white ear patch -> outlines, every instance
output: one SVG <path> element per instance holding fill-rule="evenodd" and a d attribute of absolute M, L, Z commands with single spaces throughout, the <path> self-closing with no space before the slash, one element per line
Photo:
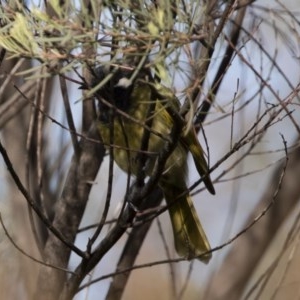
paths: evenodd
<path fill-rule="evenodd" d="M 126 88 L 130 86 L 132 83 L 128 78 L 124 77 L 122 78 L 121 78 L 115 86 L 118 87 L 122 87 Z"/>

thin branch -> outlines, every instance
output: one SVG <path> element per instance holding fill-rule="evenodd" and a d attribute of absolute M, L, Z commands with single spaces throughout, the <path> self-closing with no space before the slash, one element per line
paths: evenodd
<path fill-rule="evenodd" d="M 103 159 L 105 153 L 104 148 L 101 144 L 91 142 L 85 138 L 80 141 L 80 155 L 78 159 L 73 155 L 67 177 L 65 181 L 64 189 L 60 198 L 56 203 L 57 207 L 52 225 L 52 227 L 56 228 L 66 234 L 70 240 L 75 241 L 78 229 L 93 183 Z M 39 275 L 38 282 L 39 288 L 46 296 L 58 299 L 61 289 L 66 283 L 67 279 L 64 274 L 52 270 L 42 269 Z M 72 248 L 67 247 L 63 247 L 62 242 L 52 235 L 49 235 L 48 239 L 45 245 L 45 257 L 47 257 L 47 261 L 55 265 L 67 267 Z M 93 125 L 88 132 L 88 137 L 92 139 L 99 138 L 96 126 Z M 88 253 L 84 252 L 81 256 L 84 262 L 93 258 Z M 40 299 L 39 289 L 37 291 L 34 299 Z M 77 275 L 71 277 L 81 278 L 81 274 L 76 271 Z"/>
<path fill-rule="evenodd" d="M 40 144 L 41 132 L 41 121 L 40 116 L 38 112 L 34 107 L 30 111 L 29 127 L 28 128 L 26 142 L 26 158 L 25 162 L 26 184 L 29 193 L 34 194 L 33 199 L 37 204 L 43 215 L 48 218 L 42 198 L 42 192 L 40 188 L 41 184 L 41 175 L 38 169 L 42 170 L 40 165 L 41 161 L 41 148 L 37 145 Z M 32 232 L 38 249 L 41 256 L 43 256 L 43 244 L 39 236 L 35 222 L 34 217 L 34 213 L 30 205 L 27 205 L 28 209 L 29 220 Z M 42 102 L 42 97 L 40 97 L 41 90 L 44 80 L 41 78 L 37 80 L 36 84 L 34 102 L 37 107 L 42 107 L 41 100 Z"/>
<path fill-rule="evenodd" d="M 223 264 L 217 274 L 210 280 L 211 284 L 207 289 L 205 298 L 209 300 L 216 299 L 241 299 L 241 295 L 247 282 L 260 259 L 263 255 L 282 223 L 293 209 L 299 199 L 300 191 L 299 185 L 297 181 L 299 177 L 300 167 L 300 153 L 299 148 L 287 154 L 285 162 L 282 162 L 274 172 L 265 192 L 255 209 L 250 215 L 246 224 L 250 222 L 250 224 L 255 222 L 256 225 L 251 228 L 244 226 L 246 230 L 233 245 Z M 286 169 L 287 161 L 289 159 L 289 165 Z M 232 268 L 238 264 L 239 268 Z M 252 246 L 255 240 L 255 247 Z"/>
<path fill-rule="evenodd" d="M 247 5 L 245 7 L 239 10 L 237 15 L 236 15 L 234 23 L 235 25 L 232 29 L 230 36 L 231 43 L 228 44 L 224 55 L 212 84 L 210 91 L 206 98 L 203 102 L 200 110 L 198 113 L 194 123 L 196 125 L 204 122 L 207 115 L 214 101 L 216 95 L 217 95 L 223 79 L 228 69 L 229 69 L 230 63 L 235 53 L 235 49 L 240 37 L 241 27 L 246 13 Z"/>
<path fill-rule="evenodd" d="M 5 149 L 0 140 L 0 152 L 3 158 L 7 168 L 14 182 L 24 197 L 27 202 L 33 210 L 34 210 L 41 220 L 54 235 L 64 244 L 70 249 L 80 256 L 84 258 L 86 254 L 83 252 L 72 243 L 67 240 L 56 228 L 52 226 L 52 224 L 49 220 L 41 211 L 39 207 L 33 200 L 27 190 L 22 183 L 20 179 L 16 173 L 10 160 Z"/>
<path fill-rule="evenodd" d="M 5 234 L 13 246 L 18 251 L 23 255 L 33 261 L 44 266 L 48 267 L 71 274 L 76 275 L 74 272 L 70 271 L 67 269 L 58 267 L 51 264 L 45 263 L 45 262 L 38 259 L 37 259 L 24 251 L 22 248 L 17 245 L 13 238 L 9 233 L 4 223 L 0 212 L 0 222 Z"/>
<path fill-rule="evenodd" d="M 74 122 L 73 116 L 70 105 L 70 101 L 68 96 L 68 92 L 65 78 L 64 78 L 61 76 L 59 76 L 59 77 L 61 92 L 64 104 L 66 115 L 67 120 L 70 131 L 72 143 L 73 145 L 75 155 L 78 157 L 80 152 L 79 145 L 77 138 L 76 128 Z"/>
<path fill-rule="evenodd" d="M 144 222 L 139 226 L 134 227 L 129 234 L 116 268 L 117 273 L 120 270 L 128 269 L 132 267 L 140 250 L 140 248 L 143 243 L 148 231 L 152 224 L 152 222 Z M 115 276 L 112 281 L 109 288 L 106 296 L 106 300 L 112 300 L 121 298 L 124 292 L 131 273 L 132 272 L 125 272 Z M 140 209 L 142 211 L 147 208 L 152 207 L 157 207 L 161 202 L 163 197 L 162 192 L 158 187 L 144 200 L 144 203 Z M 142 218 L 137 217 L 136 223 Z"/>
<path fill-rule="evenodd" d="M 181 297 L 178 297 L 178 289 L 176 277 L 176 270 L 174 264 L 169 264 L 168 266 L 170 274 L 171 290 L 173 300 L 174 299 L 181 299 Z M 160 235 L 163 244 L 164 250 L 166 254 L 167 259 L 171 259 L 172 258 L 170 250 L 166 239 L 164 234 L 162 225 L 160 220 L 157 216 L 156 221 L 159 232 L 159 237 Z"/>
<path fill-rule="evenodd" d="M 101 232 L 107 218 L 111 201 L 112 191 L 113 186 L 114 168 L 114 150 L 113 146 L 109 146 L 109 162 L 108 181 L 108 185 L 106 193 L 106 197 L 103 211 L 100 222 L 99 223 L 93 235 L 89 240 L 87 247 L 88 254 L 89 253 L 91 253 L 91 248 L 92 246 L 95 242 Z M 110 126 L 110 144 L 113 145 L 114 143 L 114 125 Z M 109 124 L 113 124 L 113 119 Z M 116 116 L 112 115 L 112 119 L 115 117 Z"/>
<path fill-rule="evenodd" d="M 278 184 L 274 192 L 270 201 L 263 210 L 259 211 L 258 215 L 251 219 L 250 223 L 248 224 L 241 230 L 231 238 L 224 243 L 220 245 L 215 247 L 208 252 L 201 254 L 205 256 L 208 253 L 218 251 L 231 244 L 238 239 L 252 228 L 256 223 L 262 219 L 275 203 L 277 199 L 278 195 L 281 190 L 284 177 L 285 177 L 287 165 L 289 158 L 286 154 L 286 159 L 284 165 L 280 167 L 280 176 Z M 78 290 L 79 291 L 93 284 L 102 280 L 122 274 L 130 272 L 137 269 L 146 268 L 163 264 L 175 263 L 185 261 L 187 260 L 184 258 L 179 258 L 177 259 L 169 259 L 138 265 L 128 268 L 122 270 L 118 270 L 114 272 L 100 277 L 93 280 L 89 281 L 89 283 L 81 286 Z M 286 142 L 283 137 L 284 145 Z"/>
<path fill-rule="evenodd" d="M 1 104 L 0 109 L 0 127 L 1 129 L 13 118 L 17 115 L 27 106 L 28 102 L 27 100 L 18 93 L 13 93 L 13 95 L 3 103 Z M 27 94 L 28 98 L 32 98 L 34 94 L 35 90 L 34 87 L 35 83 L 34 81 L 28 81 L 23 84 L 21 88 L 23 90 L 23 94 Z"/>
<path fill-rule="evenodd" d="M 79 285 L 83 279 L 97 264 L 116 241 L 121 237 L 127 228 L 126 224 L 130 224 L 136 215 L 136 211 L 132 209 L 132 205 L 128 205 L 121 216 L 119 221 L 99 244 L 88 260 L 83 260 L 80 265 L 76 268 L 76 272 L 79 276 L 70 278 L 68 286 L 66 286 L 61 295 L 61 299 L 69 299 L 77 292 Z M 164 170 L 164 166 L 166 161 L 176 146 L 182 130 L 183 124 L 174 123 L 173 127 L 170 134 L 170 141 L 166 143 L 164 147 L 159 154 L 157 161 L 151 176 L 146 184 L 141 187 L 134 185 L 131 190 L 126 196 L 126 202 L 133 204 L 135 207 L 139 207 L 143 200 L 154 190 L 157 185 L 161 175 Z"/>

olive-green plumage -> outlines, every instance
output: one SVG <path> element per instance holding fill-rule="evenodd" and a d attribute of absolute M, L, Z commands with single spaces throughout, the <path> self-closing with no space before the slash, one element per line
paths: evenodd
<path fill-rule="evenodd" d="M 163 136 L 167 138 L 172 128 L 174 121 L 166 108 L 170 106 L 175 110 L 179 111 L 179 102 L 173 93 L 162 85 L 148 82 L 138 78 L 128 86 L 123 86 L 122 75 L 129 78 L 131 74 L 123 74 L 119 70 L 108 85 L 103 87 L 98 93 L 101 98 L 114 105 L 132 118 L 128 119 L 125 115 L 116 113 L 113 119 L 113 144 L 117 146 L 114 150 L 114 158 L 119 167 L 132 174 L 136 174 L 138 166 L 137 159 L 138 152 L 141 148 L 141 143 L 145 129 L 143 125 L 147 118 L 150 104 L 154 102 L 155 109 L 152 118 L 151 131 L 148 146 L 149 153 L 145 167 L 146 174 L 151 175 L 160 151 L 164 146 L 165 140 Z M 204 178 L 204 182 L 208 190 L 214 194 L 214 189 L 208 174 L 208 167 L 201 147 L 193 128 L 183 133 L 175 149 L 166 162 L 164 171 L 159 181 L 159 185 L 162 189 L 169 209 L 174 236 L 176 250 L 179 255 L 188 259 L 196 257 L 205 262 L 211 258 L 211 254 L 200 255 L 210 250 L 210 246 L 200 222 L 187 189 L 186 180 L 188 151 L 192 154 L 198 172 Z M 108 109 L 103 102 L 100 106 L 100 116 L 98 126 L 103 142 L 110 146 L 111 132 L 111 126 L 107 116 Z M 104 76 L 103 69 L 101 75 Z"/>

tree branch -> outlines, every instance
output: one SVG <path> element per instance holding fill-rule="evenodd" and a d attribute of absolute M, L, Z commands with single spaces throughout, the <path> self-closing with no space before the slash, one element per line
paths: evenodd
<path fill-rule="evenodd" d="M 300 186 L 298 182 L 300 174 L 300 147 L 289 153 L 289 162 L 283 182 L 282 187 L 278 194 L 276 201 L 267 214 L 258 221 L 256 225 L 252 227 L 239 237 L 226 257 L 224 262 L 221 267 L 213 276 L 209 281 L 211 283 L 205 293 L 205 299 L 211 300 L 224 299 L 232 299 L 230 300 L 240 299 L 247 283 L 260 260 L 281 226 L 298 202 L 300 197 Z M 252 222 L 255 217 L 260 214 L 264 207 L 270 202 L 277 187 L 284 163 L 283 161 L 276 169 L 268 186 L 259 203 L 250 215 L 245 224 Z"/>
<path fill-rule="evenodd" d="M 52 226 L 62 233 L 67 240 L 74 242 L 77 232 L 92 186 L 91 182 L 93 182 L 103 158 L 104 154 L 104 147 L 99 143 L 93 143 L 88 140 L 82 139 L 80 142 L 80 154 L 78 160 L 74 154 L 70 167 L 62 195 L 57 204 L 54 219 Z M 66 274 L 50 268 L 42 268 L 39 275 L 35 299 L 40 299 L 42 291 L 43 299 L 57 299 L 63 285 L 66 279 Z M 50 234 L 45 246 L 45 254 L 46 262 L 63 268 L 67 267 L 71 251 L 71 248 L 63 245 L 61 240 L 57 239 L 53 234 Z M 97 139 L 98 135 L 96 128 L 93 125 L 88 134 L 88 138 Z"/>

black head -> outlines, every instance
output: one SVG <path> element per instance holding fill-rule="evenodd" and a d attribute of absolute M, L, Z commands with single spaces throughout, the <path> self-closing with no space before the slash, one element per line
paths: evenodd
<path fill-rule="evenodd" d="M 109 116 L 110 106 L 105 103 L 106 101 L 110 104 L 121 110 L 126 112 L 130 105 L 130 98 L 134 85 L 134 81 L 129 81 L 134 71 L 126 67 L 99 66 L 101 67 L 96 68 L 94 72 L 94 79 L 91 86 L 95 86 L 105 79 L 108 75 L 112 75 L 111 79 L 96 92 L 96 97 L 98 98 L 99 102 L 100 119 L 104 122 L 108 122 Z"/>
<path fill-rule="evenodd" d="M 147 81 L 153 81 L 150 70 L 148 69 L 143 69 L 132 79 L 134 71 L 133 66 L 125 65 L 113 66 L 100 66 L 94 70 L 94 79 L 91 85 L 94 87 L 107 77 L 109 74 L 111 77 L 109 81 L 105 84 L 97 91 L 95 96 L 99 99 L 99 104 L 100 120 L 103 122 L 109 122 L 109 113 L 111 110 L 111 105 L 122 111 L 127 112 L 133 102 L 131 98 L 132 97 L 133 89 L 137 86 L 137 82 L 141 83 Z M 108 101 L 110 105 L 106 105 Z"/>

